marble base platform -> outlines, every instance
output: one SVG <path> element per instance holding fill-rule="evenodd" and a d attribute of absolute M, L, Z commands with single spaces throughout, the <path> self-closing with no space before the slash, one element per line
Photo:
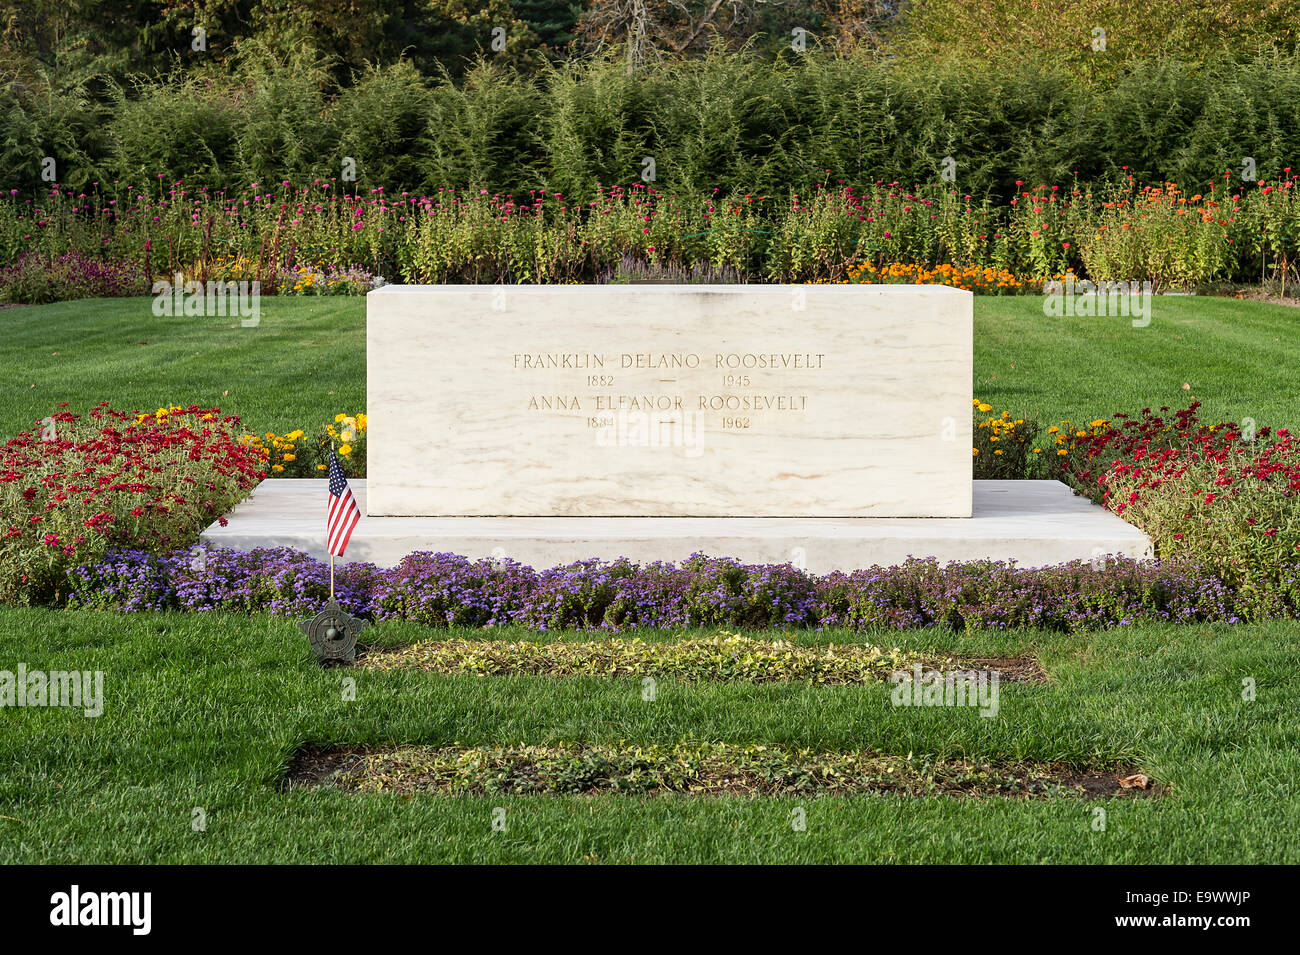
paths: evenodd
<path fill-rule="evenodd" d="M 756 563 L 793 563 L 816 573 L 898 563 L 909 556 L 937 558 L 944 562 L 979 559 L 1013 559 L 1023 566 L 1040 566 L 1108 554 L 1150 558 L 1153 544 L 1143 532 L 1055 481 L 974 481 L 972 518 L 753 518 L 503 517 L 363 517 L 354 531 L 345 561 L 360 560 L 390 567 L 415 550 L 454 552 L 471 557 L 508 557 L 540 569 L 587 558 L 613 559 L 622 555 L 639 562 L 684 559 L 696 551 Z M 327 560 L 324 535 L 326 480 L 268 479 L 229 516 L 227 526 L 211 525 L 201 536 L 214 545 L 231 548 L 289 546 Z M 367 498 L 366 480 L 352 480 L 351 486 L 364 515 Z"/>

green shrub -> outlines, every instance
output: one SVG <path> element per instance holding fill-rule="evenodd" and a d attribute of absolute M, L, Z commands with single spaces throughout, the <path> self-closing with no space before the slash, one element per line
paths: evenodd
<path fill-rule="evenodd" d="M 190 188 L 221 188 L 238 175 L 236 139 L 241 121 L 236 101 L 226 90 L 194 77 L 167 84 L 139 82 L 130 90 L 120 87 L 113 89 L 112 152 L 109 160 L 115 180 L 140 184 L 156 179 L 161 171 L 168 186 L 182 178 Z"/>
<path fill-rule="evenodd" d="M 0 110 L 0 156 L 9 172 L 3 185 L 29 196 L 41 193 L 40 157 L 55 156 L 61 181 L 78 189 L 115 178 L 185 180 L 237 193 L 253 183 L 339 178 L 343 157 L 357 159 L 358 183 L 394 194 L 471 186 L 494 194 L 543 189 L 586 203 L 602 186 L 639 181 L 647 156 L 655 160 L 655 185 L 682 196 L 805 194 L 818 183 L 933 183 L 950 156 L 963 194 L 1005 202 L 1019 191 L 1015 182 L 1116 181 L 1177 182 L 1190 192 L 1252 157 L 1262 177 L 1273 178 L 1300 156 L 1300 54 L 1283 51 L 1243 60 L 1220 56 L 1205 61 L 1120 59 L 1103 83 L 1081 76 L 1066 63 L 1046 59 L 1029 68 L 1012 57 L 978 65 L 953 58 L 808 55 L 772 61 L 744 52 L 653 64 L 631 74 L 616 60 L 569 62 L 533 74 L 513 70 L 490 58 L 479 59 L 461 76 L 424 77 L 404 61 L 362 70 L 340 87 L 329 62 L 302 44 L 285 51 L 252 37 L 224 69 L 187 77 L 182 71 L 130 82 L 43 80 L 36 86 L 10 86 L 9 104 Z"/>
<path fill-rule="evenodd" d="M 343 157 L 353 158 L 358 184 L 378 187 L 422 181 L 421 164 L 429 150 L 428 126 L 432 95 L 428 85 L 409 63 L 399 62 L 383 69 L 372 68 L 359 77 L 354 84 L 336 97 L 330 108 L 331 125 L 338 137 L 331 151 L 333 168 L 325 178 L 341 175 Z"/>
<path fill-rule="evenodd" d="M 90 189 L 92 182 L 106 180 L 105 170 L 111 142 L 111 115 L 104 100 L 96 97 L 96 89 L 86 80 L 64 80 L 56 75 L 42 75 L 38 85 L 31 86 L 0 80 L 3 90 L 0 108 L 0 168 L 5 169 L 4 185 L 38 197 L 49 193 L 50 181 L 45 176 L 47 158 L 52 159 L 55 181 L 78 191 Z"/>
<path fill-rule="evenodd" d="M 242 45 L 234 84 L 227 92 L 239 114 L 233 146 L 237 172 L 224 186 L 260 184 L 265 190 L 286 179 L 301 181 L 339 175 L 339 129 L 326 118 L 327 89 L 329 82 L 327 63 L 305 45 L 285 53 L 270 50 L 267 44 L 253 39 Z M 158 171 L 166 182 L 185 178 L 186 166 Z"/>

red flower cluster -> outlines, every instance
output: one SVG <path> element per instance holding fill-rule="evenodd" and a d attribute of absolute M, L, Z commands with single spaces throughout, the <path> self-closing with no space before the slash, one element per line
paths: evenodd
<path fill-rule="evenodd" d="M 1072 484 L 1150 534 L 1161 557 L 1183 554 L 1217 565 L 1226 580 L 1269 580 L 1295 561 L 1300 542 L 1300 445 L 1288 430 L 1245 432 L 1234 423 L 1204 425 L 1197 419 L 1198 402 L 1167 419 L 1144 408 L 1141 418 L 1076 437 L 1065 466 Z"/>
<path fill-rule="evenodd" d="M 185 546 L 264 478 L 265 453 L 243 441 L 238 418 L 193 405 L 145 414 L 117 411 L 101 403 L 83 417 L 66 410 L 66 406 L 0 448 L 0 467 L 0 599 L 27 602 L 46 599 L 61 588 L 63 572 L 75 562 L 95 559 L 111 546 L 126 546 L 149 549 Z"/>
<path fill-rule="evenodd" d="M 1098 503 L 1110 503 L 1104 477 L 1113 469 L 1138 466 L 1146 468 L 1157 467 L 1168 461 L 1184 459 L 1185 454 L 1223 461 L 1226 455 L 1258 447 L 1269 439 L 1272 433 L 1267 427 L 1246 436 L 1235 423 L 1208 425 L 1201 423 L 1197 413 L 1199 401 L 1168 416 L 1171 408 L 1162 405 L 1158 413 L 1144 407 L 1138 419 L 1119 412 L 1103 426 L 1070 439 L 1068 456 L 1061 461 L 1061 478 Z"/>

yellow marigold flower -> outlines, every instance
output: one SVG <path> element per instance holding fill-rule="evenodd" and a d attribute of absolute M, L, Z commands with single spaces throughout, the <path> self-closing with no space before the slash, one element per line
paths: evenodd
<path fill-rule="evenodd" d="M 1099 428 L 1104 427 L 1108 422 L 1104 419 L 1098 419 L 1090 423 L 1090 426 L 1094 428 Z"/>
<path fill-rule="evenodd" d="M 1036 448 L 1032 450 L 1034 454 L 1039 454 L 1043 451 L 1042 450 L 1041 448 Z"/>
<path fill-rule="evenodd" d="M 340 413 L 335 416 L 334 421 L 336 423 L 341 423 L 345 419 L 346 415 L 342 413 Z"/>
<path fill-rule="evenodd" d="M 291 453 L 285 453 L 282 459 L 286 462 L 291 462 L 296 460 L 296 455 Z"/>
<path fill-rule="evenodd" d="M 282 465 L 277 464 L 272 467 L 273 472 L 280 473 L 278 472 L 283 472 L 284 469 Z"/>
<path fill-rule="evenodd" d="M 983 403 L 978 406 L 980 412 L 985 413 L 992 411 L 992 406 L 988 404 Z"/>
<path fill-rule="evenodd" d="M 995 456 L 996 455 L 1002 455 L 1004 452 L 1000 449 L 994 451 Z"/>
<path fill-rule="evenodd" d="M 1047 434 L 1057 434 L 1060 429 L 1055 426 L 1051 426 L 1048 430 Z"/>
<path fill-rule="evenodd" d="M 356 426 L 359 431 L 365 431 L 367 427 L 367 416 L 365 413 L 361 413 L 356 416 Z"/>
<path fill-rule="evenodd" d="M 1068 454 L 1067 450 L 1063 449 L 1061 449 L 1057 451 L 1057 455 L 1060 456 L 1064 456 Z"/>
<path fill-rule="evenodd" d="M 980 451 L 976 448 L 972 448 L 973 457 L 974 456 L 978 456 L 979 452 Z"/>
<path fill-rule="evenodd" d="M 315 466 L 317 470 L 326 470 L 327 466 L 323 464 L 319 464 Z"/>
<path fill-rule="evenodd" d="M 339 449 L 339 453 L 346 456 L 350 454 L 352 450 L 352 446 L 349 444 L 342 444 Z"/>

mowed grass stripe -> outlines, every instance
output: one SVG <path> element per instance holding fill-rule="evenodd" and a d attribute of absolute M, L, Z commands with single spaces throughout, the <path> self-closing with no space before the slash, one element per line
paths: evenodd
<path fill-rule="evenodd" d="M 1295 308 L 1220 297 L 1155 297 L 1149 326 L 1134 328 L 1130 317 L 1048 317 L 1043 314 L 1042 299 L 1036 296 L 975 299 L 974 386 L 975 395 L 1018 416 L 1035 417 L 1047 427 L 1064 418 L 1076 422 L 1110 417 L 1119 411 L 1135 415 L 1142 407 L 1184 407 L 1195 398 L 1203 402 L 1201 416 L 1208 421 L 1254 419 L 1259 426 L 1295 427 L 1299 424 L 1300 382 L 1276 371 L 1300 359 L 1300 338 L 1294 331 L 1300 312 Z"/>
<path fill-rule="evenodd" d="M 365 310 L 362 298 L 264 298 L 258 327 L 242 327 L 237 317 L 153 316 L 151 298 L 100 299 L 0 309 L 0 363 L 7 371 L 0 385 L 0 433 L 8 437 L 50 414 L 59 403 L 68 402 L 72 411 L 83 411 L 103 401 L 126 410 L 151 410 L 173 404 L 211 406 L 240 415 L 252 431 L 281 433 L 300 426 L 311 430 L 340 411 L 355 413 L 365 409 Z"/>

